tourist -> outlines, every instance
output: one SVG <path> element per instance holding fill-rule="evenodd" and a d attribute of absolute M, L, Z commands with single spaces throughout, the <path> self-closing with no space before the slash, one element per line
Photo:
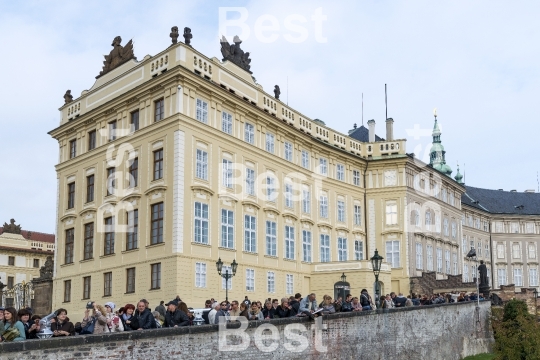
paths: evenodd
<path fill-rule="evenodd" d="M 36 330 L 40 327 L 36 327 L 34 323 L 33 325 L 30 320 L 31 313 L 26 309 L 24 308 L 19 310 L 17 314 L 19 321 L 23 324 L 25 332 L 25 338 L 28 339 L 37 339 Z M 29 330 L 32 329 L 31 331 Z"/>
<path fill-rule="evenodd" d="M 87 306 L 83 320 L 81 323 L 81 329 L 82 327 L 81 335 L 90 334 L 100 334 L 109 331 L 107 324 L 106 311 L 104 307 L 100 305 L 90 302 Z M 90 315 L 90 309 L 92 309 L 92 315 Z"/>
<path fill-rule="evenodd" d="M 290 316 L 295 316 L 299 313 L 299 309 L 301 298 L 302 300 L 302 296 L 300 293 L 296 293 L 294 297 L 294 299 L 290 300 L 289 304 L 290 306 Z"/>
<path fill-rule="evenodd" d="M 351 305 L 352 299 L 352 294 L 347 294 L 346 297 L 345 302 L 343 302 L 341 308 L 341 312 L 351 312 L 352 310 L 352 303 Z"/>
<path fill-rule="evenodd" d="M 407 298 L 405 303 L 404 306 L 405 307 L 410 307 L 414 306 L 412 300 L 409 298 Z"/>
<path fill-rule="evenodd" d="M 240 316 L 244 316 L 245 318 L 249 320 L 249 315 L 248 304 L 247 306 L 245 302 L 241 302 L 239 307 L 240 309 Z"/>
<path fill-rule="evenodd" d="M 144 330 L 148 329 L 155 328 L 155 321 L 153 320 L 153 316 L 147 306 L 144 299 L 143 299 L 137 303 L 137 309 L 134 313 L 133 318 L 131 321 L 131 326 L 133 330 Z"/>
<path fill-rule="evenodd" d="M 210 324 L 209 319 L 208 314 L 209 316 L 209 311 L 203 311 L 202 313 L 202 317 L 205 323 L 206 324 Z M 212 307 L 212 305 L 211 300 L 206 300 L 205 303 L 205 309 L 211 309 Z"/>
<path fill-rule="evenodd" d="M 188 308 L 186 303 L 181 301 L 178 304 L 178 309 L 184 312 L 188 317 L 191 326 L 194 318 L 193 314 L 192 314 Z"/>
<path fill-rule="evenodd" d="M 4 329 L 4 313 L 5 309 L 4 307 L 0 307 L 0 336 L 3 333 Z"/>
<path fill-rule="evenodd" d="M 251 310 L 249 311 L 249 315 L 248 319 L 251 320 L 264 320 L 264 316 L 258 304 L 254 302 L 253 302 L 251 306 Z"/>
<path fill-rule="evenodd" d="M 335 313 L 336 311 L 334 304 L 332 300 L 332 297 L 328 295 L 325 295 L 324 294 L 322 304 L 321 302 L 320 307 L 322 307 L 322 314 L 326 314 Z"/>
<path fill-rule="evenodd" d="M 269 319 L 273 319 L 275 314 L 275 309 L 273 306 L 272 302 L 268 301 L 265 303 L 265 307 L 263 309 L 263 315 L 265 320 Z"/>
<path fill-rule="evenodd" d="M 51 331 L 53 331 L 53 337 L 70 336 L 75 335 L 75 331 L 73 323 L 69 321 L 69 319 L 67 316 L 67 310 L 62 308 L 61 308 L 56 311 L 57 315 L 51 325 Z"/>
<path fill-rule="evenodd" d="M 316 299 L 316 295 L 315 293 L 311 293 L 301 300 L 299 308 L 299 314 L 305 314 L 303 315 L 308 316 L 312 319 L 314 319 L 317 315 L 313 313 L 318 311 Z"/>
<path fill-rule="evenodd" d="M 274 316 L 280 318 L 285 318 L 290 317 L 290 309 L 289 302 L 288 298 L 285 297 L 281 299 L 281 304 L 276 308 Z"/>
<path fill-rule="evenodd" d="M 246 304 L 247 308 L 249 308 L 251 304 L 251 301 L 249 300 L 247 295 L 246 294 L 244 301 L 242 301 Z"/>
<path fill-rule="evenodd" d="M 164 317 L 165 315 L 166 309 L 164 305 L 164 300 L 160 301 L 160 305 L 158 305 L 155 309 L 155 311 L 158 311 L 160 315 Z"/>
<path fill-rule="evenodd" d="M 123 323 L 120 321 L 120 317 L 118 316 L 114 313 L 115 305 L 113 302 L 107 302 L 105 305 L 107 324 L 110 333 L 111 332 L 119 332 L 124 331 Z"/>
<path fill-rule="evenodd" d="M 279 300 L 277 299 L 273 299 L 272 301 L 272 305 L 275 310 L 279 305 Z"/>
<path fill-rule="evenodd" d="M 216 324 L 215 319 L 217 312 L 221 309 L 221 305 L 219 303 L 215 302 L 214 302 L 212 306 L 212 310 L 208 313 L 209 324 Z"/>
<path fill-rule="evenodd" d="M 405 303 L 407 299 L 404 297 L 402 293 L 399 293 L 399 295 L 394 297 L 393 300 L 394 303 L 396 308 L 403 307 L 405 307 Z"/>
<path fill-rule="evenodd" d="M 358 298 L 359 297 L 354 297 L 351 304 L 352 306 L 352 311 L 362 311 L 362 307 Z"/>
<path fill-rule="evenodd" d="M 157 328 L 162 328 L 162 324 L 161 315 L 158 311 L 153 311 L 152 314 L 153 315 L 156 327 Z"/>
<path fill-rule="evenodd" d="M 387 294 L 386 297 L 383 298 L 383 303 L 382 301 L 383 308 L 387 308 L 388 309 L 396 307 L 394 301 L 392 301 L 391 295 Z"/>
<path fill-rule="evenodd" d="M 239 303 L 237 300 L 233 300 L 231 303 L 231 307 L 229 311 L 229 315 L 232 316 L 240 316 L 240 313 L 241 311 L 239 307 Z"/>
<path fill-rule="evenodd" d="M 132 331 L 133 329 L 131 326 L 131 322 L 133 318 L 133 315 L 135 310 L 135 306 L 132 304 L 127 304 L 123 307 L 125 312 L 124 313 L 120 318 L 122 322 L 124 330 L 125 331 Z"/>
<path fill-rule="evenodd" d="M 0 338 L 0 342 L 22 341 L 26 340 L 25 328 L 21 321 L 17 321 L 17 314 L 15 308 L 11 307 L 7 307 L 4 311 L 4 319 L 3 323 L 4 325 L 4 329 Z"/>
<path fill-rule="evenodd" d="M 361 292 L 360 297 L 360 301 L 363 310 L 372 310 L 371 301 L 370 302 L 370 297 L 366 289 L 362 289 Z"/>
<path fill-rule="evenodd" d="M 220 318 L 221 317 L 225 317 L 225 319 L 228 318 L 229 315 L 227 309 L 228 309 L 228 305 L 226 301 L 222 301 L 220 304 L 220 306 L 215 315 L 215 324 L 219 324 Z"/>
<path fill-rule="evenodd" d="M 189 318 L 186 313 L 178 308 L 179 303 L 175 299 L 167 303 L 167 310 L 165 314 L 165 320 L 162 327 L 176 327 L 189 326 L 190 322 Z"/>

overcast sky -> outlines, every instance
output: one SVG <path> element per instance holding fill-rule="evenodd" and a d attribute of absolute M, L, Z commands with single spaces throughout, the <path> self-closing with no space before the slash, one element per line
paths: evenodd
<path fill-rule="evenodd" d="M 59 125 L 58 109 L 63 103 L 63 93 L 70 88 L 75 97 L 92 86 L 114 37 L 120 34 L 125 43 L 132 37 L 137 58 L 158 53 L 170 45 L 169 33 L 172 26 L 192 27 L 192 45 L 207 56 L 221 58 L 218 36 L 219 6 L 245 7 L 249 15 L 245 23 L 252 30 L 241 46 L 251 53 L 253 75 L 269 94 L 275 84 L 281 85 L 282 99 L 309 117 L 322 119 L 332 128 L 346 133 L 356 123 L 361 124 L 361 94 L 364 93 L 364 120 L 376 119 L 378 134 L 384 137 L 384 84 L 388 83 L 388 116 L 395 119 L 395 138 L 408 138 L 407 150 L 426 160 L 431 141 L 430 132 L 433 125 L 433 108 L 437 107 L 448 164 L 455 172 L 457 161 L 466 172 L 466 183 L 471 186 L 510 190 L 537 189 L 537 173 L 540 169 L 537 148 L 540 125 L 538 118 L 540 40 L 540 2 L 536 1 L 345 1 L 296 1 L 292 7 L 289 1 L 184 1 L 0 1 L 0 135 L 0 223 L 13 217 L 27 230 L 55 233 L 57 142 L 46 133 Z M 278 39 L 270 43 L 261 42 L 254 33 L 257 19 L 264 15 L 274 16 L 279 22 Z M 286 17 L 298 14 L 308 20 L 304 24 L 307 40 L 291 44 L 285 36 L 300 36 L 284 27 Z M 323 10 L 322 32 L 318 34 L 312 17 L 318 7 Z"/>

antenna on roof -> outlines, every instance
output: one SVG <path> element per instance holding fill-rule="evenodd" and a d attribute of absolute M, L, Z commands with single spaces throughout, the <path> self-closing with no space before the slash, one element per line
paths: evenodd
<path fill-rule="evenodd" d="M 363 112 L 364 108 L 363 97 L 363 92 L 362 94 L 362 127 L 364 124 L 364 119 L 363 114 L 364 116 Z"/>
<path fill-rule="evenodd" d="M 387 110 L 387 84 L 385 84 L 385 110 L 386 108 L 385 120 L 388 119 Z"/>

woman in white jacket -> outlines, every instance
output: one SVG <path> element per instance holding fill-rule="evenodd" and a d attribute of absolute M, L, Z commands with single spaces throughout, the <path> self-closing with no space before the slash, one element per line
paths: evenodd
<path fill-rule="evenodd" d="M 109 332 L 123 332 L 124 330 L 123 324 L 119 317 L 114 313 L 115 305 L 113 302 L 107 302 L 105 305 L 106 313 L 105 315 L 107 319 L 107 324 Z"/>

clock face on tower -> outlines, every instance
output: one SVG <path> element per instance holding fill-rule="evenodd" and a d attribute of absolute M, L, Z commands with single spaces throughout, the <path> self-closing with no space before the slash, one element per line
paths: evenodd
<path fill-rule="evenodd" d="M 388 170 L 384 172 L 385 186 L 396 186 L 397 184 L 397 177 L 396 170 Z"/>

